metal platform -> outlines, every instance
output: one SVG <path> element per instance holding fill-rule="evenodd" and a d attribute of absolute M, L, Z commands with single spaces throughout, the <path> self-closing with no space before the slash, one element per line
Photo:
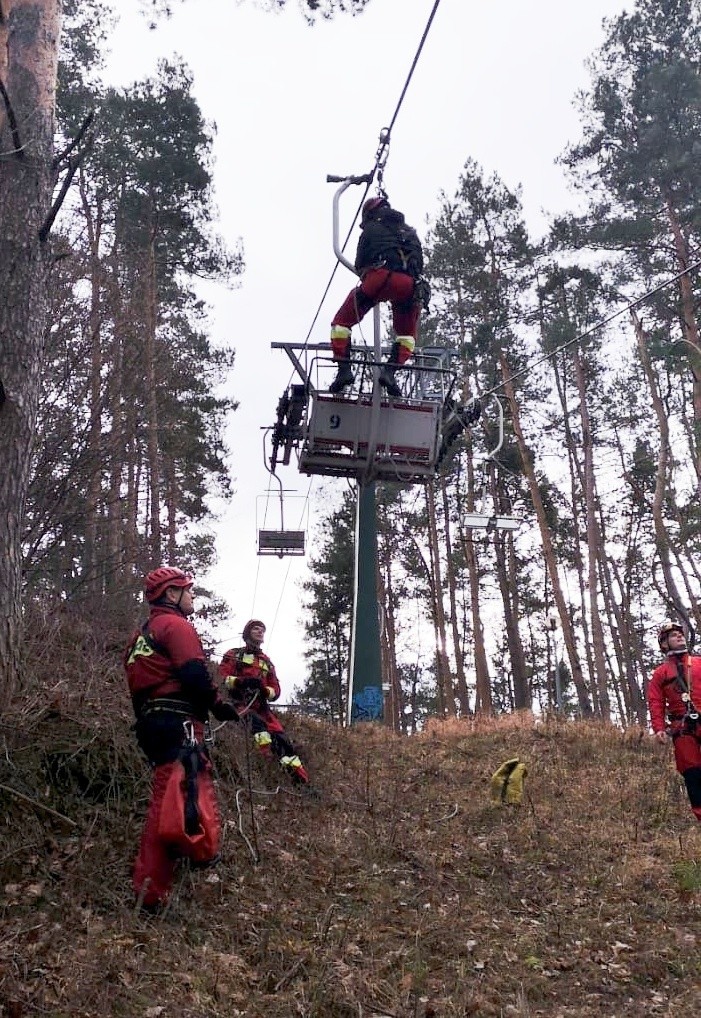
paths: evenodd
<path fill-rule="evenodd" d="M 295 449 L 300 472 L 309 475 L 343 476 L 364 481 L 386 480 L 404 483 L 425 483 L 433 477 L 440 462 L 448 398 L 455 385 L 455 373 L 449 365 L 454 351 L 435 347 L 417 351 L 413 361 L 395 373 L 402 392 L 401 397 L 390 399 L 385 392 L 374 384 L 379 368 L 374 350 L 360 346 L 352 348 L 351 361 L 355 378 L 352 386 L 341 394 L 331 395 L 327 390 L 337 366 L 331 359 L 328 345 L 274 343 L 272 348 L 282 348 L 287 353 L 304 385 L 293 385 L 278 403 L 278 420 L 272 431 L 272 464 L 289 462 L 290 450 Z M 384 359 L 390 351 L 386 349 L 380 352 Z"/>
<path fill-rule="evenodd" d="M 305 531 L 265 530 L 258 530 L 258 554 L 262 556 L 275 555 L 279 557 L 288 556 L 303 556 L 305 552 Z"/>
<path fill-rule="evenodd" d="M 362 395 L 352 398 L 323 394 L 313 400 L 305 435 L 299 454 L 299 468 L 302 473 L 335 476 L 354 476 L 367 469 L 372 454 L 371 471 L 374 479 L 402 481 L 408 483 L 421 482 L 435 475 L 441 406 L 431 400 L 382 400 L 377 410 L 376 425 L 373 436 L 373 406 L 371 397 Z"/>

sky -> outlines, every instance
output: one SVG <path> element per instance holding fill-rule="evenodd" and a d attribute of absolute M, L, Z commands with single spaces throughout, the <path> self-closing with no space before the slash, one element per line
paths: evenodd
<path fill-rule="evenodd" d="M 263 430 L 274 423 L 277 401 L 294 377 L 285 353 L 271 348 L 272 341 L 304 342 L 319 310 L 309 341 L 326 343 L 331 319 L 356 277 L 340 267 L 321 309 L 320 303 L 335 264 L 331 240 L 333 186 L 326 183 L 326 174 L 361 174 L 372 170 L 382 128 L 389 126 L 435 0 L 372 0 L 363 14 L 308 26 L 293 0 L 283 12 L 264 11 L 251 0 L 175 0 L 173 16 L 151 32 L 136 0 L 119 0 L 120 21 L 111 37 L 105 79 L 119 88 L 155 73 L 158 60 L 179 55 L 194 74 L 193 92 L 207 121 L 216 125 L 214 177 L 219 233 L 232 246 L 242 240 L 246 267 L 237 290 L 202 283 L 199 293 L 209 304 L 212 340 L 236 347 L 236 362 L 223 390 L 240 402 L 225 432 L 235 493 L 229 504 L 214 503 L 218 564 L 200 581 L 229 603 L 232 617 L 216 631 L 216 655 L 239 642 L 244 623 L 253 616 L 267 623 L 265 649 L 275 662 L 282 687 L 281 702 L 289 702 L 305 677 L 301 584 L 308 575 L 307 559 L 257 556 L 257 528 L 280 529 L 278 485 L 264 468 Z M 633 7 L 614 0 L 502 0 L 498 3 L 441 0 L 391 136 L 383 182 L 391 201 L 423 237 L 438 211 L 441 192 L 453 195 L 468 157 L 513 189 L 521 187 L 525 219 L 533 235 L 545 233 L 549 217 L 574 206 L 576 199 L 556 158 L 582 135 L 575 95 L 590 84 L 586 62 L 605 39 L 602 21 Z M 285 493 L 285 529 L 307 529 L 309 546 L 331 500 L 339 496 L 344 480 L 305 477 L 292 465 L 278 471 Z M 363 189 L 350 189 L 341 207 L 343 237 L 351 222 Z M 353 255 L 358 235 L 354 232 L 347 251 Z"/>

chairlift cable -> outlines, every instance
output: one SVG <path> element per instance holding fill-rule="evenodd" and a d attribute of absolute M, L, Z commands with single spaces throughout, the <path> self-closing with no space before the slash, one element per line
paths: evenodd
<path fill-rule="evenodd" d="M 536 367 L 552 359 L 559 353 L 570 346 L 587 338 L 596 332 L 604 328 L 617 318 L 630 311 L 647 301 L 651 297 L 678 281 L 685 276 L 701 268 L 701 258 L 686 268 L 642 295 L 629 302 L 622 308 L 614 312 L 584 331 L 564 342 L 548 353 L 541 356 L 479 396 L 480 399 L 496 394 L 508 383 L 531 372 Z"/>
<path fill-rule="evenodd" d="M 288 567 L 282 582 L 278 602 L 272 624 L 266 628 L 272 637 L 279 609 L 285 590 L 292 562 L 288 562 Z M 311 493 L 315 478 L 311 476 L 299 519 L 298 529 L 302 529 L 302 523 L 306 514 L 308 518 Z M 260 568 L 260 557 L 258 557 L 257 568 L 250 614 L 252 618 L 255 614 L 255 606 Z M 270 495 L 270 487 L 267 494 Z"/>
<path fill-rule="evenodd" d="M 386 162 L 387 155 L 386 151 L 389 146 L 392 131 L 397 119 L 430 29 L 441 0 L 434 0 L 433 6 L 407 76 L 388 128 L 382 130 L 373 168 L 369 175 L 370 179 L 367 184 L 341 249 L 345 250 L 360 213 L 362 205 L 371 183 L 380 166 L 384 166 L 383 157 Z M 318 319 L 339 265 L 337 260 L 327 284 L 304 341 L 306 347 Z"/>

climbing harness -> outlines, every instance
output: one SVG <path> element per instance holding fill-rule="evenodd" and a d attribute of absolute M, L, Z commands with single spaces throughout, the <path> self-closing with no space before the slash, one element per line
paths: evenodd
<path fill-rule="evenodd" d="M 676 675 L 675 680 L 680 692 L 681 698 L 685 706 L 685 713 L 682 720 L 682 725 L 688 729 L 693 729 L 698 723 L 701 716 L 691 697 L 690 688 L 691 666 L 691 656 L 687 654 L 686 663 L 686 667 L 680 655 L 675 655 L 676 659 Z"/>

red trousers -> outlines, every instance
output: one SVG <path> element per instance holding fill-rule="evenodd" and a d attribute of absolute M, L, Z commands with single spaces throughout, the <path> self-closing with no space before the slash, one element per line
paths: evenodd
<path fill-rule="evenodd" d="M 153 768 L 151 798 L 142 833 L 139 852 L 133 868 L 133 888 L 137 898 L 141 893 L 145 880 L 149 881 L 141 901 L 148 907 L 166 903 L 172 886 L 175 868 L 180 855 L 173 852 L 172 846 L 165 842 L 159 833 L 161 810 L 168 781 L 176 765 L 175 760 Z M 210 769 L 198 773 L 199 796 L 207 797 L 214 818 L 211 822 L 213 829 L 209 831 L 213 857 L 218 852 L 220 835 L 220 820 L 216 804 L 216 795 Z"/>
<path fill-rule="evenodd" d="M 283 725 L 267 703 L 259 698 L 253 706 L 248 705 L 243 716 L 250 721 L 255 746 L 264 757 L 277 760 L 296 784 L 308 784 L 309 775 L 292 743 L 287 736 Z"/>
<path fill-rule="evenodd" d="M 351 291 L 333 319 L 332 326 L 342 326 L 350 329 L 361 321 L 367 312 L 379 302 L 386 301 L 391 303 L 393 327 L 398 336 L 410 336 L 415 340 L 420 309 L 413 301 L 415 282 L 413 277 L 404 273 L 391 271 L 384 268 L 368 269 L 357 287 Z"/>
<path fill-rule="evenodd" d="M 701 739 L 698 735 L 686 734 L 681 734 L 674 737 L 673 742 L 676 768 L 684 779 L 692 810 L 697 819 L 701 823 Z"/>

